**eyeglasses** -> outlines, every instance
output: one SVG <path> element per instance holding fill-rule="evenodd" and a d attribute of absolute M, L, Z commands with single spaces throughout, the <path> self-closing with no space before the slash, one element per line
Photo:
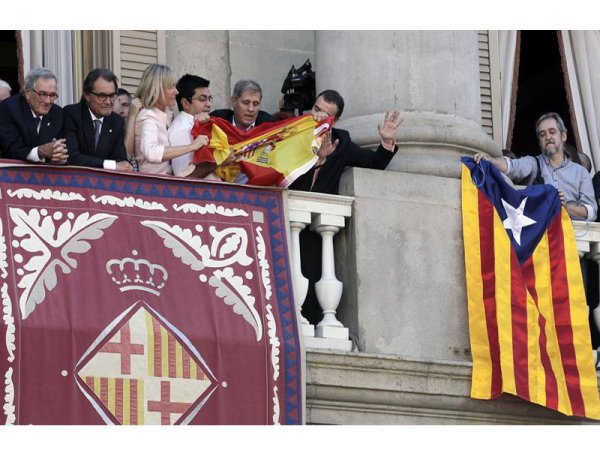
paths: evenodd
<path fill-rule="evenodd" d="M 107 99 L 111 100 L 109 101 L 114 101 L 116 98 L 117 94 L 115 93 L 110 94 L 98 93 L 92 91 L 90 93 L 97 97 L 101 102 L 103 102 Z"/>
<path fill-rule="evenodd" d="M 54 93 L 39 92 L 34 89 L 31 89 L 33 92 L 37 94 L 40 98 L 45 99 L 50 99 L 51 101 L 55 101 L 59 97 L 58 94 Z"/>
<path fill-rule="evenodd" d="M 197 97 L 192 97 L 191 100 L 198 100 L 198 101 L 203 103 L 207 101 L 213 102 L 213 96 L 211 95 L 207 96 L 205 95 L 201 95 Z"/>

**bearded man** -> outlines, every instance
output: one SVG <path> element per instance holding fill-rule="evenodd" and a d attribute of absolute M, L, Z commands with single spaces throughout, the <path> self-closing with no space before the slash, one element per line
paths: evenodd
<path fill-rule="evenodd" d="M 533 157 L 527 156 L 516 159 L 511 159 L 503 157 L 495 158 L 481 152 L 474 155 L 474 160 L 478 163 L 482 160 L 490 161 L 497 169 L 504 173 L 512 180 L 522 180 L 525 185 L 532 185 L 540 176 L 544 183 L 553 185 L 558 191 L 562 203 L 572 219 L 595 221 L 598 205 L 594 196 L 594 191 L 591 176 L 585 168 L 569 160 L 565 153 L 565 145 L 567 138 L 567 131 L 563 121 L 557 113 L 551 112 L 541 115 L 536 124 L 536 133 L 542 154 Z"/>

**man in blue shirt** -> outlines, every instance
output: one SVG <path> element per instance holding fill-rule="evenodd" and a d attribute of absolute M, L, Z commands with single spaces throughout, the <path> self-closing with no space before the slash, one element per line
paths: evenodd
<path fill-rule="evenodd" d="M 585 168 L 569 160 L 565 153 L 565 145 L 567 138 L 567 131 L 563 121 L 557 113 L 551 112 L 541 116 L 536 123 L 536 133 L 542 154 L 535 157 L 529 156 L 513 159 L 503 157 L 495 158 L 485 153 L 481 152 L 474 155 L 474 159 L 477 163 L 483 159 L 491 162 L 499 170 L 504 173 L 512 180 L 525 180 L 525 184 L 531 185 L 540 174 L 546 184 L 551 184 L 557 189 L 562 202 L 571 218 L 595 221 L 598 207 L 594 194 L 591 176 Z"/>

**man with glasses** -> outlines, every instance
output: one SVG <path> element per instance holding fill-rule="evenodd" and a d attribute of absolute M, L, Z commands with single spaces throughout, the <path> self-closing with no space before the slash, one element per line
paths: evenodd
<path fill-rule="evenodd" d="M 78 104 L 69 105 L 64 108 L 65 122 L 65 135 L 69 152 L 69 164 L 74 165 L 93 167 L 132 172 L 133 168 L 127 159 L 127 155 L 124 142 L 125 130 L 123 119 L 117 114 L 113 112 L 113 105 L 116 98 L 118 89 L 117 78 L 110 70 L 98 68 L 91 71 L 84 81 L 82 100 Z"/>
<path fill-rule="evenodd" d="M 57 80 L 54 74 L 48 69 L 41 67 L 33 69 L 26 75 L 24 90 L 20 93 L 0 102 L 0 155 L 4 158 L 17 159 L 25 161 L 50 163 L 55 164 L 65 164 L 68 156 L 65 139 L 60 138 L 63 130 L 63 109 L 54 103 L 58 97 L 57 90 Z"/>
<path fill-rule="evenodd" d="M 201 123 L 209 122 L 210 117 L 208 113 L 211 107 L 212 97 L 209 87 L 210 81 L 195 75 L 186 74 L 178 80 L 176 86 L 178 93 L 176 97 L 179 113 L 172 122 L 168 135 L 170 145 L 175 146 L 190 145 L 194 140 L 190 134 L 196 119 Z M 172 159 L 172 167 L 174 176 L 202 178 L 216 180 L 221 180 L 213 172 L 216 166 L 207 163 L 196 165 L 192 162 L 194 151 Z"/>

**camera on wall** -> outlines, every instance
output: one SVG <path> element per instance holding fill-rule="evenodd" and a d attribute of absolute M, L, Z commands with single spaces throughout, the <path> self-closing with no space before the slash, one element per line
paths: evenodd
<path fill-rule="evenodd" d="M 316 94 L 315 89 L 315 73 L 312 68 L 309 58 L 303 65 L 296 69 L 293 64 L 283 83 L 281 90 L 283 97 L 283 105 L 280 109 L 287 112 L 293 112 L 297 110 L 299 115 L 305 111 L 311 109 L 314 103 Z"/>

